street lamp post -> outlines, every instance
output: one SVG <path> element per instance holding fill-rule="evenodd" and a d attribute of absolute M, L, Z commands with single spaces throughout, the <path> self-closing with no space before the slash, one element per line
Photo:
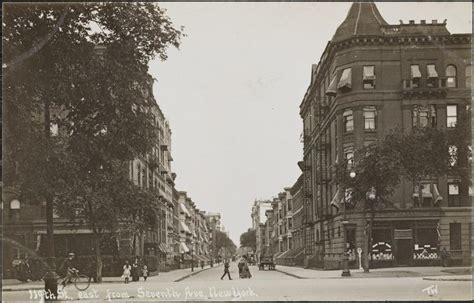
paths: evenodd
<path fill-rule="evenodd" d="M 346 187 L 344 187 L 343 196 L 344 194 L 343 217 L 343 238 L 344 242 L 343 263 L 343 270 L 341 276 L 351 276 L 351 274 L 349 268 L 349 256 L 347 244 L 347 226 L 346 226 L 348 222 L 346 218 L 346 210 L 347 200 L 346 193 Z M 356 173 L 352 170 L 349 174 L 350 178 L 353 179 L 356 177 Z"/>
<path fill-rule="evenodd" d="M 370 203 L 371 215 L 371 217 L 369 223 L 366 228 L 365 235 L 365 249 L 366 251 L 364 261 L 365 261 L 364 272 L 368 273 L 370 265 L 369 256 L 371 248 L 372 231 L 374 216 L 375 215 L 374 210 L 374 205 L 376 198 L 376 191 L 375 187 L 372 186 L 370 190 L 366 193 L 366 203 Z"/>

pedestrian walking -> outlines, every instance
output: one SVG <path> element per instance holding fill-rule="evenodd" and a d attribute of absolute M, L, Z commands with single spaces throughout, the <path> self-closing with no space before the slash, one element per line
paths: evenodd
<path fill-rule="evenodd" d="M 143 278 L 144 276 L 144 281 L 146 281 L 148 276 L 148 270 L 147 265 L 143 265 L 142 272 Z"/>
<path fill-rule="evenodd" d="M 229 269 L 230 265 L 228 260 L 227 259 L 224 263 L 224 272 L 221 278 L 222 281 L 223 279 L 227 273 L 229 280 L 233 280 L 232 279 L 230 275 Z"/>
<path fill-rule="evenodd" d="M 125 261 L 125 265 L 123 267 L 123 271 L 122 278 L 124 278 L 125 282 L 125 284 L 128 284 L 129 282 L 132 268 L 128 261 Z"/>

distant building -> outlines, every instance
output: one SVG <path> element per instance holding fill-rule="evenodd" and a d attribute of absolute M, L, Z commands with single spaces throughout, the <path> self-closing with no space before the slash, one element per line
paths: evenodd
<path fill-rule="evenodd" d="M 265 212 L 271 208 L 271 200 L 256 200 L 252 207 L 252 211 L 251 215 L 252 219 L 252 229 L 254 229 L 256 233 L 256 250 L 255 255 L 256 253 L 257 262 L 259 261 L 263 251 L 265 247 L 265 238 L 263 237 L 265 233 L 264 229 L 264 225 L 263 225 L 265 217 Z"/>

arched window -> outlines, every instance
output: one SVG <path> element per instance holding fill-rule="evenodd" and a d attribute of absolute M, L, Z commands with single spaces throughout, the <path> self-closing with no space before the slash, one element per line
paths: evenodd
<path fill-rule="evenodd" d="M 456 67 L 453 65 L 448 65 L 446 68 L 446 86 L 452 88 L 458 87 L 457 86 L 457 74 Z"/>
<path fill-rule="evenodd" d="M 466 88 L 470 88 L 471 86 L 471 65 L 467 65 L 465 68 L 465 82 Z"/>

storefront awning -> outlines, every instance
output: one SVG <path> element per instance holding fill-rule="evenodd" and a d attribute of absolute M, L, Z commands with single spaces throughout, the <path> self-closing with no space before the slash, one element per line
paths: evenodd
<path fill-rule="evenodd" d="M 179 203 L 180 211 L 180 212 L 185 214 L 186 216 L 191 217 L 190 213 L 189 212 L 183 203 Z"/>
<path fill-rule="evenodd" d="M 375 79 L 375 75 L 374 70 L 375 66 L 364 66 L 363 71 L 363 80 L 373 80 Z"/>
<path fill-rule="evenodd" d="M 435 65 L 430 65 L 432 64 L 428 65 L 427 64 L 427 68 L 428 78 L 436 78 L 438 77 L 438 73 L 437 73 Z"/>
<path fill-rule="evenodd" d="M 339 211 L 342 199 L 343 198 L 341 192 L 338 188 L 332 200 L 331 201 L 330 205 L 334 207 Z"/>
<path fill-rule="evenodd" d="M 160 243 L 158 247 L 161 253 L 165 253 L 164 254 L 168 253 L 168 251 L 165 243 Z"/>
<path fill-rule="evenodd" d="M 181 241 L 180 246 L 179 252 L 182 253 L 186 253 L 190 251 L 186 244 L 183 241 L 182 243 Z"/>
<path fill-rule="evenodd" d="M 336 96 L 337 92 L 337 77 L 338 76 L 334 75 L 330 83 L 330 84 L 325 93 L 329 96 Z"/>
<path fill-rule="evenodd" d="M 188 227 L 185 223 L 180 221 L 181 230 L 180 231 L 188 233 L 192 233 L 191 232 Z"/>
<path fill-rule="evenodd" d="M 345 88 L 351 88 L 351 79 L 352 77 L 351 68 L 347 68 L 343 70 L 342 74 L 337 87 L 340 89 Z"/>
<path fill-rule="evenodd" d="M 417 78 L 421 78 L 421 73 L 419 67 L 419 65 L 411 65 L 410 74 L 412 79 Z"/>

